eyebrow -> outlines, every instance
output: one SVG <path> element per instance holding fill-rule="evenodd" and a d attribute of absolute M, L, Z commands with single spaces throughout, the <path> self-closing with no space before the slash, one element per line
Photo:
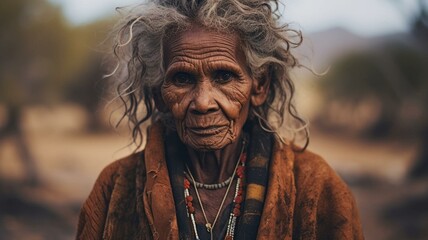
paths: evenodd
<path fill-rule="evenodd" d="M 187 61 L 178 61 L 180 62 L 175 62 L 173 63 L 167 67 L 165 77 L 168 78 L 172 77 L 172 75 L 177 73 L 179 72 L 183 72 L 190 73 L 194 75 L 198 75 L 199 74 L 197 69 L 195 65 Z"/>
<path fill-rule="evenodd" d="M 242 74 L 244 73 L 242 68 L 241 67 L 238 62 L 221 60 L 215 60 L 211 61 L 208 61 L 208 68 L 210 71 L 217 70 L 227 70 L 233 72 L 237 74 Z"/>

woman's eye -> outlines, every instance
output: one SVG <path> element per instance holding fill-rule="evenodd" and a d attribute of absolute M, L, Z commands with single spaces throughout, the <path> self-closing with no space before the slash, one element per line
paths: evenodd
<path fill-rule="evenodd" d="M 177 85 L 186 85 L 193 84 L 195 82 L 195 78 L 191 75 L 187 73 L 179 72 L 173 76 L 173 82 Z"/>
<path fill-rule="evenodd" d="M 232 80 L 236 77 L 236 75 L 230 71 L 220 70 L 221 71 L 216 71 L 214 78 L 214 79 L 217 83 L 221 83 L 221 84 L 230 82 Z"/>

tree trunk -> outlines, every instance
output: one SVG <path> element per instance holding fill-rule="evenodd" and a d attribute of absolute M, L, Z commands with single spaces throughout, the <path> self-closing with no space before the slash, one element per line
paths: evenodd
<path fill-rule="evenodd" d="M 22 117 L 21 116 L 22 109 L 18 106 L 8 106 L 7 110 L 7 114 L 8 118 L 6 123 L 4 127 L 0 129 L 0 143 L 10 137 L 14 140 L 15 144 L 19 157 L 22 162 L 26 175 L 26 182 L 32 185 L 36 185 L 39 184 L 39 180 L 38 173 L 36 165 L 35 160 L 28 146 L 28 144 L 25 138 L 25 135 L 22 129 L 21 122 Z"/>

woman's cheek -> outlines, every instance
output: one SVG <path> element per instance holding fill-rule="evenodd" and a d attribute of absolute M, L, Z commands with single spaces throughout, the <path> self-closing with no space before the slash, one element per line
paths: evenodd
<path fill-rule="evenodd" d="M 183 120 L 185 117 L 187 112 L 188 106 L 190 101 L 186 98 L 186 94 L 180 94 L 176 93 L 175 95 L 174 93 L 174 101 L 171 101 L 169 105 L 169 109 L 170 109 L 172 114 L 176 121 L 177 120 Z"/>
<path fill-rule="evenodd" d="M 223 108 L 225 113 L 229 119 L 233 120 L 237 120 L 240 116 L 243 109 L 247 104 L 250 98 L 250 90 L 245 88 L 241 90 L 242 89 L 236 88 L 225 88 L 227 89 L 222 89 L 223 101 L 219 103 L 224 106 Z"/>
<path fill-rule="evenodd" d="M 168 109 L 172 109 L 171 108 L 172 103 L 178 101 L 174 98 L 176 98 L 176 95 L 174 94 L 172 94 L 171 88 L 172 88 L 170 84 L 164 84 L 161 89 L 161 93 L 164 103 L 167 105 Z"/>
<path fill-rule="evenodd" d="M 180 121 L 184 119 L 186 114 L 186 110 L 187 108 L 185 107 L 183 102 L 177 102 L 173 104 L 171 110 L 173 116 L 175 120 L 179 120 Z"/>
<path fill-rule="evenodd" d="M 162 96 L 165 103 L 168 108 L 171 112 L 173 114 L 174 118 L 183 118 L 185 114 L 184 112 L 183 114 L 183 108 L 184 103 L 183 99 L 185 95 L 186 94 L 182 91 L 178 91 L 171 85 L 167 86 L 169 87 L 164 87 L 162 90 Z"/>

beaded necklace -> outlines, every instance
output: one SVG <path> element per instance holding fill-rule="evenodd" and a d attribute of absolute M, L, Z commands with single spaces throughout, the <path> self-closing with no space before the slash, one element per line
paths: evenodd
<path fill-rule="evenodd" d="M 207 230 L 210 234 L 212 240 L 213 238 L 213 229 L 220 213 L 223 205 L 233 181 L 236 175 L 237 177 L 235 191 L 234 195 L 233 200 L 234 207 L 229 216 L 225 238 L 225 240 L 233 240 L 235 232 L 237 220 L 241 213 L 241 204 L 244 199 L 243 193 L 245 171 L 246 153 L 244 150 L 246 145 L 244 140 L 239 160 L 236 165 L 235 169 L 221 204 L 216 216 L 212 224 L 208 222 L 198 191 L 198 187 L 188 167 L 186 166 L 188 172 L 185 176 L 184 181 L 184 193 L 187 211 L 195 234 L 196 240 L 200 240 L 197 230 L 195 219 L 195 210 L 193 206 L 193 198 L 190 194 L 189 190 L 192 182 L 195 188 L 195 191 L 203 214 L 206 221 L 206 225 Z M 187 175 L 189 175 L 190 179 L 187 178 Z"/>
<path fill-rule="evenodd" d="M 223 182 L 214 184 L 206 184 L 195 181 L 193 179 L 187 172 L 184 172 L 185 176 L 190 182 L 191 184 L 196 185 L 197 188 L 203 188 L 209 190 L 217 190 L 225 187 L 229 185 L 229 184 L 232 180 L 232 176 L 231 176 Z"/>

